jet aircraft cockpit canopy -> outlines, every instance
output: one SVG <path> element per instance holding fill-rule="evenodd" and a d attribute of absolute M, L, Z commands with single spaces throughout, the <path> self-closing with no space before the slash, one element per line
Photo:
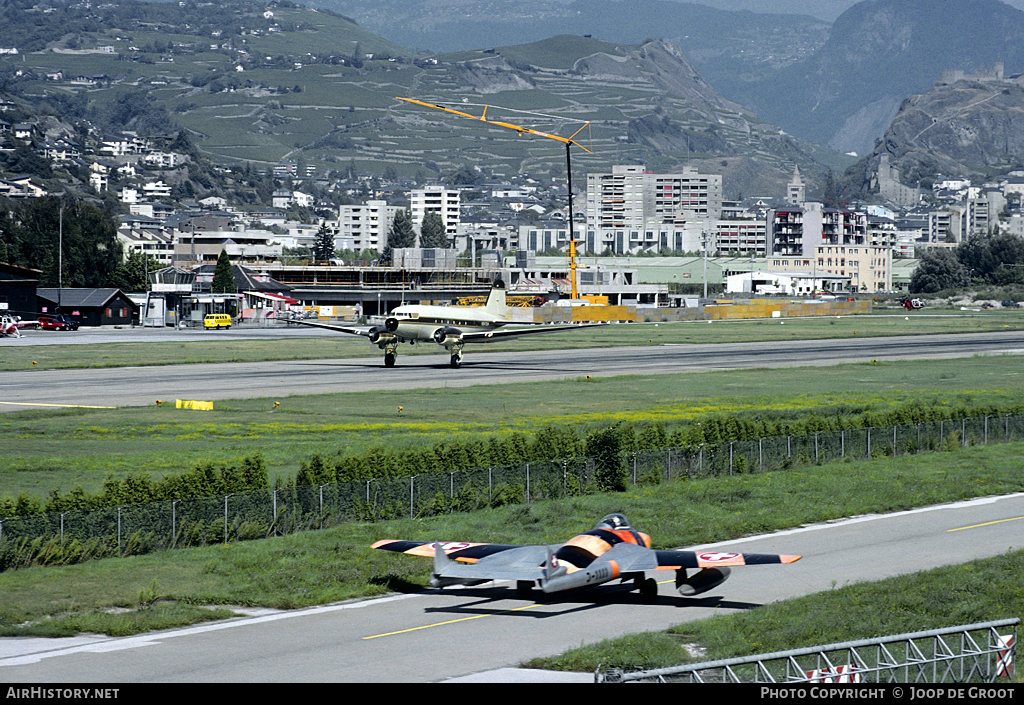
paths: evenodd
<path fill-rule="evenodd" d="M 600 520 L 595 527 L 595 529 L 604 529 L 616 531 L 621 530 L 632 530 L 629 522 L 624 515 L 617 513 L 607 515 Z"/>

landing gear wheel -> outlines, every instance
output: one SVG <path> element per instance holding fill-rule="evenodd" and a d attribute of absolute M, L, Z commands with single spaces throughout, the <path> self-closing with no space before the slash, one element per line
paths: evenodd
<path fill-rule="evenodd" d="M 386 352 L 384 356 L 384 367 L 394 367 L 396 362 L 397 355 L 393 352 Z"/>
<path fill-rule="evenodd" d="M 533 581 L 517 581 L 516 588 L 517 596 L 522 599 L 529 599 L 531 594 L 534 583 Z"/>
<path fill-rule="evenodd" d="M 450 366 L 455 369 L 461 368 L 461 353 L 455 353 L 451 355 L 450 362 Z"/>
<path fill-rule="evenodd" d="M 658 601 L 658 586 L 656 580 L 652 578 L 649 578 L 643 581 L 639 589 L 642 600 L 646 604 L 652 604 Z"/>

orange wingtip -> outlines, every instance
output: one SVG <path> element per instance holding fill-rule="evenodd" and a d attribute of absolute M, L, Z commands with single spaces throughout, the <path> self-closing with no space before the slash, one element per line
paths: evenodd
<path fill-rule="evenodd" d="M 800 555 L 780 555 L 780 563 L 792 563 L 798 561 L 803 557 Z"/>

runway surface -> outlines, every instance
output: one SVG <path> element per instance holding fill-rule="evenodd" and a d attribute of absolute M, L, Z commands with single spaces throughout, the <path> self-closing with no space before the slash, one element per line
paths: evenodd
<path fill-rule="evenodd" d="M 0 679 L 13 683 L 92 682 L 117 683 L 162 682 L 415 682 L 487 678 L 497 669 L 513 668 L 528 658 L 558 654 L 580 645 L 630 633 L 664 629 L 679 623 L 745 610 L 769 602 L 841 586 L 996 555 L 1021 546 L 1024 526 L 1024 493 L 885 515 L 868 516 L 700 547 L 767 553 L 797 553 L 804 557 L 795 564 L 735 568 L 729 581 L 697 600 L 678 596 L 668 576 L 660 576 L 660 604 L 643 605 L 636 594 L 615 585 L 537 602 L 517 598 L 513 585 L 432 591 L 257 616 L 124 638 L 83 637 L 67 640 L 0 640 Z M 514 671 L 499 671 L 512 681 L 527 679 Z M 590 681 L 589 674 L 564 677 Z"/>
<path fill-rule="evenodd" d="M 461 369 L 449 368 L 448 354 L 399 356 L 398 367 L 384 368 L 380 357 L 89 369 L 0 371 L 0 410 L 9 411 L 43 405 L 139 406 L 153 404 L 155 400 L 194 399 L 281 398 L 294 395 L 420 388 L 457 387 L 487 384 L 570 379 L 587 375 L 598 377 L 735 369 L 812 366 L 830 366 L 846 362 L 957 357 L 1024 353 L 1024 331 L 986 333 L 757 343 L 573 349 L 553 351 L 505 352 L 485 345 L 468 349 Z"/>

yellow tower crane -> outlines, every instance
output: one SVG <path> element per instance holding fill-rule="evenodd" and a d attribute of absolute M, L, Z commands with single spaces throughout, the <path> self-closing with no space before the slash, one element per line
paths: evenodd
<path fill-rule="evenodd" d="M 574 222 L 570 148 L 574 144 L 592 155 L 592 151 L 572 139 L 591 123 L 587 122 L 568 138 L 563 137 L 506 122 L 487 119 L 486 113 L 489 106 L 485 105 L 483 113 L 480 117 L 467 113 L 409 98 L 395 97 L 398 100 L 436 109 L 477 120 L 490 124 L 514 130 L 521 134 L 532 134 L 559 141 L 565 144 L 566 150 L 569 223 L 569 249 L 571 292 L 572 299 L 578 299 L 575 226 Z"/>

